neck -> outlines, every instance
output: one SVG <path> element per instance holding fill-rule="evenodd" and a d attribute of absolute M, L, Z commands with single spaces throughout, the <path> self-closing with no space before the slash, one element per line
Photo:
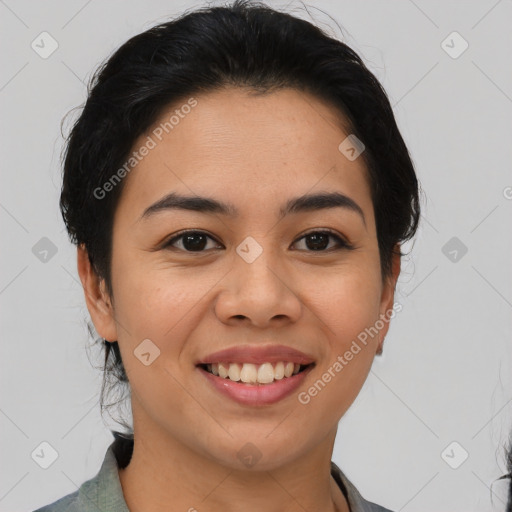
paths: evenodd
<path fill-rule="evenodd" d="M 154 512 L 169 508 L 170 503 L 173 510 L 194 512 L 206 509 L 210 512 L 234 512 L 242 509 L 247 512 L 266 510 L 270 512 L 302 512 L 306 510 L 320 510 L 328 512 L 350 512 L 346 499 L 330 473 L 330 462 L 336 431 L 331 433 L 308 453 L 270 471 L 241 470 L 228 467 L 220 464 L 206 455 L 197 453 L 175 439 L 157 429 L 135 429 L 133 453 L 129 465 L 118 472 L 127 506 L 131 512 Z"/>

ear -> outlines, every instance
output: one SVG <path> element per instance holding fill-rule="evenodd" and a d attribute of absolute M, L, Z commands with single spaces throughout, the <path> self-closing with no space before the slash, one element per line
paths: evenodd
<path fill-rule="evenodd" d="M 90 262 L 87 251 L 82 243 L 77 249 L 77 264 L 79 276 L 83 287 L 86 302 L 88 310 L 96 330 L 101 337 L 109 341 L 117 341 L 117 331 L 114 316 L 114 311 L 106 288 L 104 279 L 99 278 Z"/>
<path fill-rule="evenodd" d="M 379 340 L 378 347 L 376 352 L 378 355 L 382 354 L 384 339 L 389 329 L 390 320 L 389 316 L 394 311 L 393 307 L 394 303 L 394 294 L 397 282 L 400 272 L 401 259 L 400 252 L 400 245 L 396 244 L 392 254 L 391 271 L 391 275 L 387 278 L 383 284 L 380 306 L 379 317 L 383 322 L 384 324 L 383 328 L 379 330 Z"/>

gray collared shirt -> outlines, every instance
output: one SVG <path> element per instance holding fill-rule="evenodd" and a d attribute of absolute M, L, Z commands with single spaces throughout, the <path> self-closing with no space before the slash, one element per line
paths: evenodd
<path fill-rule="evenodd" d="M 63 497 L 53 503 L 38 509 L 33 512 L 129 512 L 123 493 L 119 477 L 117 461 L 112 448 L 112 443 L 107 450 L 101 468 L 96 476 L 82 484 L 80 488 L 73 493 Z M 331 461 L 331 473 L 347 500 L 351 512 L 391 512 L 390 510 L 365 500 L 334 462 Z"/>

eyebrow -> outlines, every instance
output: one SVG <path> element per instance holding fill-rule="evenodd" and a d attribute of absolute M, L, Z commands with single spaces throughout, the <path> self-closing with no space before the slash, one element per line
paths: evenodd
<path fill-rule="evenodd" d="M 165 196 L 147 208 L 145 210 L 139 220 L 143 220 L 163 211 L 179 209 L 192 211 L 209 214 L 219 214 L 233 217 L 237 217 L 239 213 L 237 209 L 234 205 L 210 198 L 197 196 L 184 196 L 173 192 Z M 355 201 L 346 195 L 339 192 L 324 192 L 313 194 L 305 195 L 290 199 L 286 203 L 279 211 L 279 219 L 283 219 L 286 215 L 307 212 L 318 211 L 326 209 L 341 208 L 357 213 L 361 218 L 366 228 L 366 222 L 363 210 Z"/>

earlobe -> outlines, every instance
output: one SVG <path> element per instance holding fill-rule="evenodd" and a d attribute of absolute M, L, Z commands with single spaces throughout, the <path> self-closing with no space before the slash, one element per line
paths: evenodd
<path fill-rule="evenodd" d="M 98 334 L 105 339 L 111 341 L 117 340 L 117 335 L 114 317 L 114 313 L 109 294 L 107 293 L 104 280 L 98 276 L 90 261 L 86 248 L 81 244 L 77 249 L 77 266 L 79 275 L 83 288 L 87 307 L 92 320 Z"/>

